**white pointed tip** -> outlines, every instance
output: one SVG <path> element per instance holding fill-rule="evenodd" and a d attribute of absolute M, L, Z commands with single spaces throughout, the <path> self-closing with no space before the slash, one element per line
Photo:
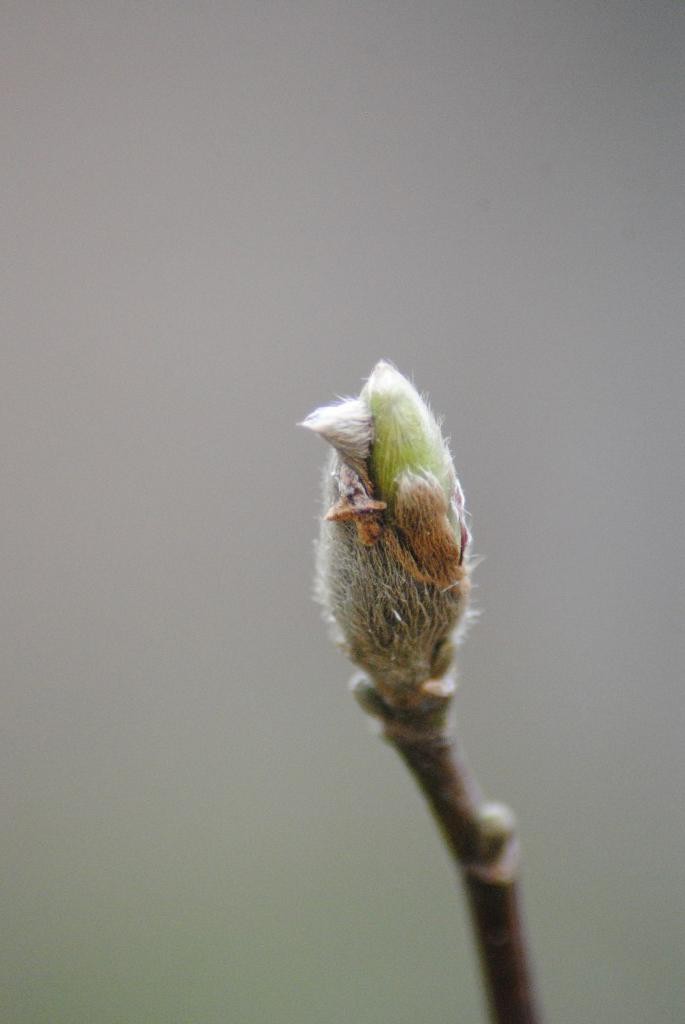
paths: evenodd
<path fill-rule="evenodd" d="M 362 461 L 368 457 L 373 434 L 372 419 L 367 404 L 359 399 L 348 399 L 336 405 L 324 406 L 315 410 L 305 418 L 300 425 L 316 433 L 338 450 L 342 457 Z"/>
<path fill-rule="evenodd" d="M 320 410 L 316 410 L 311 413 L 303 420 L 296 423 L 296 426 L 305 428 L 314 432 L 318 432 L 316 421 L 317 414 Z"/>
<path fill-rule="evenodd" d="M 373 387 L 386 387 L 394 383 L 401 382 L 407 383 L 406 379 L 392 363 L 384 359 L 382 359 L 377 362 L 368 378 L 368 383 Z"/>
<path fill-rule="evenodd" d="M 396 399 L 408 398 L 415 403 L 423 404 L 420 396 L 409 379 L 402 374 L 392 363 L 386 360 L 380 360 L 373 368 L 361 396 L 378 396 L 383 398 Z"/>
<path fill-rule="evenodd" d="M 384 359 L 380 359 L 373 368 L 371 375 L 388 371 L 395 373 L 399 372 L 395 366 L 391 361 Z"/>

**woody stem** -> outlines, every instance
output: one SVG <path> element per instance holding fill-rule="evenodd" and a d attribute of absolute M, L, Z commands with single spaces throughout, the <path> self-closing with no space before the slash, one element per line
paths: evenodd
<path fill-rule="evenodd" d="M 522 912 L 519 873 L 520 850 L 511 813 L 501 805 L 484 802 L 479 789 L 446 726 L 446 716 L 451 696 L 430 696 L 416 706 L 399 708 L 390 705 L 366 679 L 355 686 L 355 695 L 366 711 L 382 720 L 384 736 L 396 749 L 408 767 L 426 798 L 447 846 L 457 865 L 465 885 L 478 946 L 492 1024 L 541 1024 L 541 1017 L 536 1002 Z"/>

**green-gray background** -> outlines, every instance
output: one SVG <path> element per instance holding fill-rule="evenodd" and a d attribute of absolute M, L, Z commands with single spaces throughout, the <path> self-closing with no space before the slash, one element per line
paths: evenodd
<path fill-rule="evenodd" d="M 473 520 L 480 618 L 460 656 L 459 728 L 487 792 L 516 806 L 524 835 L 528 912 L 548 1019 L 556 1024 L 683 1024 L 685 885 L 683 643 L 683 143 L 685 8 L 682 3 L 468 0 L 464 2 L 18 2 L 2 4 L 3 177 L 2 564 L 2 1021 L 11 1024 L 425 1024 L 482 1020 L 479 985 L 460 890 L 412 783 L 347 695 L 348 666 L 329 643 L 310 594 L 322 444 L 293 425 L 317 404 L 356 390 L 378 357 L 394 359 L 444 413 Z"/>

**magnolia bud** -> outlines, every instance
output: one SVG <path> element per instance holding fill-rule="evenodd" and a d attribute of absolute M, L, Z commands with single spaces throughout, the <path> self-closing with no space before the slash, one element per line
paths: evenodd
<path fill-rule="evenodd" d="M 463 496 L 446 441 L 430 409 L 408 380 L 387 362 L 378 363 L 358 398 L 315 410 L 302 424 L 322 436 L 333 448 L 324 480 L 325 514 L 317 550 L 317 595 L 339 641 L 351 659 L 369 674 L 385 699 L 397 705 L 412 703 L 431 692 L 431 685 L 447 672 L 453 656 L 452 638 L 466 608 L 469 588 L 467 550 L 470 538 L 466 527 Z"/>

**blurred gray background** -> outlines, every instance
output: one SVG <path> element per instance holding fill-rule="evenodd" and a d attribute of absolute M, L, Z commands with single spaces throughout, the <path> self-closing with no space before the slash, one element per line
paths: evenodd
<path fill-rule="evenodd" d="M 460 655 L 459 730 L 487 793 L 515 806 L 523 829 L 528 913 L 544 1002 L 555 1024 L 683 1024 L 685 890 L 682 473 L 685 7 L 678 2 L 314 2 L 7 2 L 2 5 L 3 174 L 2 509 L 2 1020 L 12 1024 L 417 1024 L 483 1020 L 479 982 L 460 889 L 412 782 L 347 694 L 350 667 L 330 644 L 310 594 L 323 445 L 294 424 L 319 403 L 356 391 L 378 357 L 393 359 L 444 414 L 473 521 L 480 617 Z"/>

